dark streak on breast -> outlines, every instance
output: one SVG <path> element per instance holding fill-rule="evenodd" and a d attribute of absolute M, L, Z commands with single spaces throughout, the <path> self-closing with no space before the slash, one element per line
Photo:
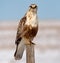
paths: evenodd
<path fill-rule="evenodd" d="M 29 28 L 31 27 L 29 26 L 27 26 L 28 32 L 25 32 L 27 33 L 23 36 L 25 37 L 26 37 L 26 38 L 31 40 L 32 39 L 36 36 L 38 30 L 38 26 L 36 27 Z"/>

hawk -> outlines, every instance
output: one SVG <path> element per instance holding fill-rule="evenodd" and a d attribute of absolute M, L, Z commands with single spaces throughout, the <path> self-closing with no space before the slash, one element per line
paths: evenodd
<path fill-rule="evenodd" d="M 22 58 L 24 50 L 26 45 L 29 45 L 34 44 L 32 41 L 35 36 L 36 36 L 38 29 L 38 24 L 37 11 L 37 5 L 35 4 L 31 4 L 29 7 L 28 11 L 27 12 L 24 16 L 20 21 L 18 26 L 16 38 L 15 45 L 16 43 L 16 50 L 14 56 L 16 60 L 18 60 Z"/>

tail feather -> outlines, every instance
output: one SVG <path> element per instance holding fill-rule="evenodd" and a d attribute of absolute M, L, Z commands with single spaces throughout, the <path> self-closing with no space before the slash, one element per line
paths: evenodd
<path fill-rule="evenodd" d="M 14 56 L 16 60 L 18 60 L 22 58 L 25 47 L 24 41 L 23 38 L 17 46 L 16 44 L 16 50 Z"/>

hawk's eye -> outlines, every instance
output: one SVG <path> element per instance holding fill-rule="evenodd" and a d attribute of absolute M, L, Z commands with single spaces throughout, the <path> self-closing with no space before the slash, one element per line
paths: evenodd
<path fill-rule="evenodd" d="M 29 7 L 32 8 L 32 6 Z"/>

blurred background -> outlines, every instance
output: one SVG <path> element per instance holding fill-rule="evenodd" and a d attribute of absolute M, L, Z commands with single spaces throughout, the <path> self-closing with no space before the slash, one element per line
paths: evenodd
<path fill-rule="evenodd" d="M 0 63 L 17 63 L 21 62 L 22 63 L 26 63 L 26 56 L 25 58 L 26 54 L 26 50 L 24 53 L 23 58 L 19 61 L 15 61 L 14 57 L 15 47 L 16 47 L 15 44 L 15 40 L 17 29 L 17 28 L 19 21 L 25 14 L 28 9 L 29 5 L 32 5 L 30 4 L 34 3 L 38 5 L 38 12 L 39 26 L 39 30 L 37 35 L 34 40 L 35 44 L 36 42 L 35 49 L 35 62 L 38 63 L 60 63 L 60 0 L 20 0 L 22 1 L 18 0 L 0 0 Z"/>

